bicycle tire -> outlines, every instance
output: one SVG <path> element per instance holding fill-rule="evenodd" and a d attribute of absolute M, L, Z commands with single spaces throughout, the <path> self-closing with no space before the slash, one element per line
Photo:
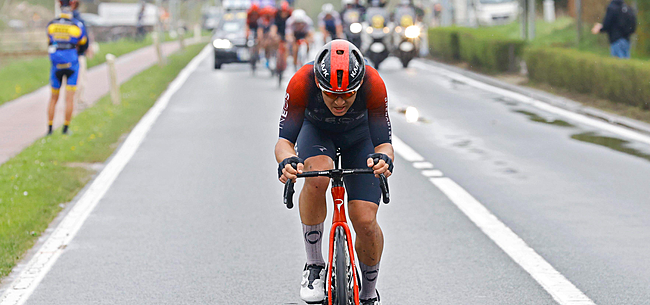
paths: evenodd
<path fill-rule="evenodd" d="M 344 229 L 342 227 L 338 227 L 335 236 L 334 269 L 333 273 L 334 279 L 332 282 L 335 287 L 333 287 L 333 300 L 332 304 L 337 305 L 354 305 L 355 303 L 354 299 L 353 284 L 353 274 L 347 241 L 347 236 Z"/>

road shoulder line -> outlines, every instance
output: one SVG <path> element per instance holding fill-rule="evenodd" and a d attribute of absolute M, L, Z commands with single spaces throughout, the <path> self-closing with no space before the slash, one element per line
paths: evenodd
<path fill-rule="evenodd" d="M 62 220 L 53 232 L 30 260 L 22 271 L 9 286 L 0 299 L 0 305 L 20 305 L 25 303 L 65 249 L 75 236 L 87 218 L 137 150 L 151 128 L 157 119 L 167 106 L 171 98 L 182 86 L 190 75 L 210 53 L 211 49 L 209 44 L 180 72 L 152 107 L 142 118 L 131 132 L 123 144 L 79 199 L 71 210 Z"/>
<path fill-rule="evenodd" d="M 595 303 L 553 267 L 523 240 L 470 194 L 450 178 L 443 176 L 442 172 L 436 171 L 435 175 L 431 175 L 433 170 L 428 169 L 421 172 L 422 174 L 429 177 L 429 181 L 439 189 L 485 234 L 514 261 L 527 272 L 547 291 L 558 304 L 565 305 L 595 305 Z M 413 154 L 420 156 L 421 160 L 416 160 L 423 163 L 424 159 L 405 143 L 393 135 L 393 142 L 399 144 L 394 146 L 395 152 L 408 161 L 413 162 Z"/>
<path fill-rule="evenodd" d="M 650 124 L 618 115 L 609 113 L 595 108 L 583 105 L 575 101 L 538 90 L 514 85 L 486 76 L 431 60 L 426 59 L 422 59 L 415 62 L 418 64 L 416 67 L 460 81 L 464 82 L 471 86 L 491 92 L 497 93 L 534 106 L 550 112 L 560 114 L 550 108 L 572 113 L 575 116 L 581 116 L 585 119 L 600 123 L 605 124 L 617 129 L 621 129 L 636 133 L 648 140 L 643 143 L 650 143 Z M 606 128 L 595 126 L 595 127 L 611 131 Z M 539 106 L 544 103 L 545 109 Z M 594 124 L 582 122 L 592 126 Z M 627 137 L 626 133 L 621 135 Z M 612 132 L 619 134 L 617 131 Z"/>

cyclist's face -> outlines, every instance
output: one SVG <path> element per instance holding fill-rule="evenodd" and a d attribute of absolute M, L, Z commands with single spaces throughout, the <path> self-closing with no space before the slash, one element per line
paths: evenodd
<path fill-rule="evenodd" d="M 321 91 L 324 102 L 331 112 L 336 116 L 341 116 L 345 115 L 354 102 L 356 98 L 357 92 L 354 92 L 354 94 L 348 95 L 339 95 L 327 94 Z"/>

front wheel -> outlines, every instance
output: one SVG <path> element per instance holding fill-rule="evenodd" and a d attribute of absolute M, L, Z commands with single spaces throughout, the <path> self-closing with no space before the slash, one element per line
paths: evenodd
<path fill-rule="evenodd" d="M 351 261 L 350 254 L 347 242 L 347 236 L 344 229 L 342 227 L 338 227 L 335 235 L 333 264 L 332 279 L 332 304 L 339 305 L 353 305 L 357 304 L 354 298 L 354 279 Z"/>

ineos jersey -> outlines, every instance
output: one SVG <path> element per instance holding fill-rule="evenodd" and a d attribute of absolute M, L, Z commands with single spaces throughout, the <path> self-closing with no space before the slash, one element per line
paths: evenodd
<path fill-rule="evenodd" d="M 310 62 L 304 66 L 294 75 L 289 83 L 285 96 L 285 102 L 279 125 L 279 136 L 295 144 L 303 122 L 306 119 L 319 129 L 334 133 L 343 133 L 354 129 L 363 124 L 368 125 L 372 142 L 375 147 L 384 143 L 391 143 L 391 125 L 388 113 L 388 104 L 386 88 L 383 81 L 376 70 L 367 64 L 363 83 L 358 92 L 354 102 L 345 115 L 341 116 L 334 116 L 324 102 L 321 91 L 316 85 L 313 67 L 314 62 Z"/>

